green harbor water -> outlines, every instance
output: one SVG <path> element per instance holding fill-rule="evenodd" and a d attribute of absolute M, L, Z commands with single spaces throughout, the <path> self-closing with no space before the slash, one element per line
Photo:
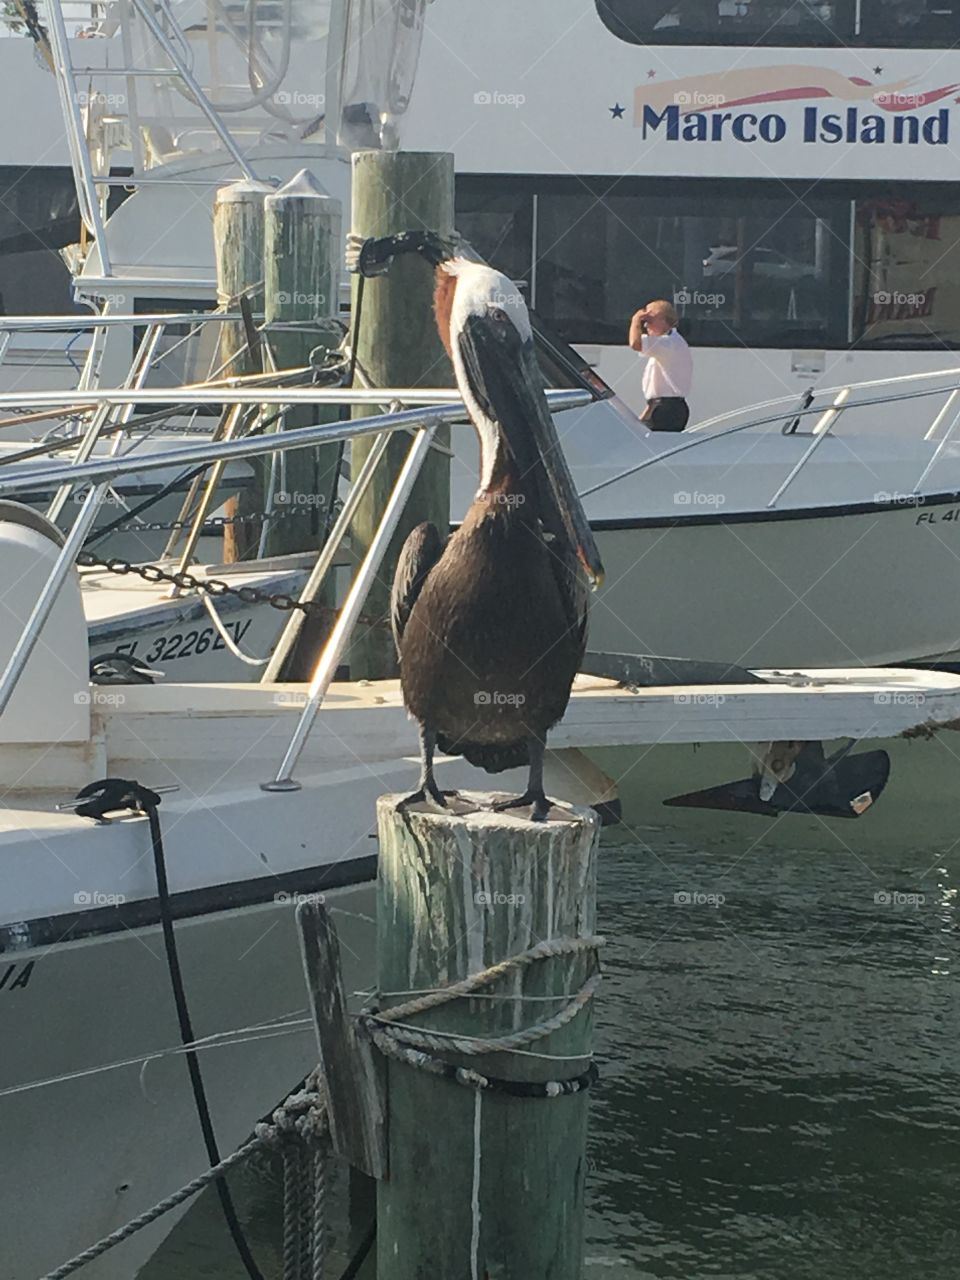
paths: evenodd
<path fill-rule="evenodd" d="M 633 1280 L 954 1280 L 960 1273 L 960 995 L 957 984 L 959 855 L 912 851 L 874 856 L 791 851 L 712 841 L 709 854 L 663 830 L 636 832 L 605 843 L 600 862 L 600 925 L 609 942 L 604 955 L 605 980 L 597 1007 L 597 1050 L 603 1078 L 592 1099 L 585 1276 Z M 213 1197 L 203 1197 L 179 1225 L 140 1280 L 243 1280 Z M 268 1280 L 279 1274 L 279 1181 L 265 1164 L 237 1181 L 240 1210 Z M 334 1195 L 333 1216 L 343 1239 L 345 1196 L 342 1181 Z"/>

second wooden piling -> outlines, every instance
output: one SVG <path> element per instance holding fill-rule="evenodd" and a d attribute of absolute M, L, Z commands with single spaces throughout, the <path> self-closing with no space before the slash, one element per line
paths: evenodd
<path fill-rule="evenodd" d="M 454 377 L 433 320 L 434 273 L 427 263 L 415 256 L 399 259 L 383 278 L 353 282 L 353 304 L 355 317 L 362 286 L 362 310 L 356 332 L 356 353 L 359 366 L 374 386 L 452 386 Z M 424 227 L 448 236 L 454 228 L 454 162 L 451 153 L 364 151 L 354 154 L 352 231 L 362 237 L 381 236 Z M 381 678 L 396 673 L 396 659 L 388 625 L 389 593 L 399 552 L 410 530 L 423 520 L 433 521 L 445 537 L 449 526 L 449 428 L 440 428 L 435 437 L 436 445 L 420 474 L 367 604 L 366 613 L 384 624 L 370 627 L 359 625 L 348 655 L 352 678 Z M 353 524 L 351 539 L 358 557 L 367 551 L 409 448 L 409 437 L 404 433 L 394 436 Z M 352 444 L 351 471 L 356 475 L 373 444 L 369 438 Z M 368 416 L 370 408 L 362 407 L 356 416 Z"/>

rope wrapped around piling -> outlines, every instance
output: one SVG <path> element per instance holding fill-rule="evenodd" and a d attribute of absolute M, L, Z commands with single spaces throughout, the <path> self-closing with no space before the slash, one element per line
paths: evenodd
<path fill-rule="evenodd" d="M 572 1021 L 592 999 L 602 979 L 599 970 L 589 976 L 580 989 L 566 999 L 566 1004 L 556 1013 L 518 1031 L 503 1036 L 482 1038 L 422 1029 L 409 1025 L 406 1019 L 455 1000 L 466 998 L 509 974 L 550 958 L 589 951 L 595 954 L 606 940 L 599 936 L 547 940 L 456 983 L 431 991 L 384 1011 L 373 1008 L 362 1011 L 358 1025 L 383 1055 L 469 1088 L 527 1097 L 559 1097 L 589 1088 L 599 1076 L 593 1062 L 581 1075 L 563 1080 L 543 1082 L 516 1081 L 493 1077 L 448 1062 L 424 1050 L 456 1051 L 466 1056 L 518 1051 L 550 1035 Z"/>

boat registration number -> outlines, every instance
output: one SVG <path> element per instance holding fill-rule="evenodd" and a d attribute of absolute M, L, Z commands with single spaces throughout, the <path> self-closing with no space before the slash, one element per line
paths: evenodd
<path fill-rule="evenodd" d="M 944 511 L 924 510 L 919 512 L 915 520 L 915 525 L 954 522 L 960 523 L 960 507 L 952 507 Z"/>
<path fill-rule="evenodd" d="M 211 625 L 205 628 L 157 636 L 145 641 L 141 650 L 139 639 L 119 644 L 113 652 L 131 657 L 137 657 L 149 664 L 172 661 L 224 649 L 225 643 L 222 637 Z M 235 644 L 239 644 L 249 629 L 252 619 L 234 620 L 224 624 L 224 628 L 231 636 Z"/>

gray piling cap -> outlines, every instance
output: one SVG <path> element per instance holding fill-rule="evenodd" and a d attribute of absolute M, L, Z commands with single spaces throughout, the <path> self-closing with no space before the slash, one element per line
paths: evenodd
<path fill-rule="evenodd" d="M 252 202 L 273 194 L 274 188 L 268 183 L 244 178 L 217 189 L 216 196 L 216 203 L 221 204 L 243 202 Z"/>
<path fill-rule="evenodd" d="M 340 202 L 331 197 L 310 171 L 303 168 L 278 189 L 270 194 L 268 203 L 297 199 L 318 200 L 328 201 L 339 206 Z"/>

